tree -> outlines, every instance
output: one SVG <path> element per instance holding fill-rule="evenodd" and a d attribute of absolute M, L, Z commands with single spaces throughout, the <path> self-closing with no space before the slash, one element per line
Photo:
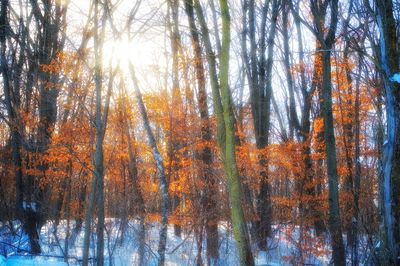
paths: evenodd
<path fill-rule="evenodd" d="M 207 238 L 207 256 L 208 264 L 212 265 L 217 261 L 219 256 L 218 251 L 218 223 L 216 215 L 217 213 L 215 195 L 217 193 L 216 188 L 216 182 L 217 182 L 213 176 L 213 170 L 211 167 L 213 160 L 212 148 L 207 146 L 202 150 L 200 155 L 205 167 L 202 179 L 207 183 L 204 189 L 204 198 L 200 200 L 203 204 L 202 215 L 205 215 L 205 223 Z M 194 61 L 198 90 L 198 108 L 200 113 L 201 123 L 201 137 L 204 142 L 210 142 L 212 139 L 211 122 L 209 116 L 207 98 L 205 70 L 202 55 L 202 48 L 200 42 L 200 38 L 195 21 L 193 4 L 193 0 L 185 0 L 185 11 L 187 15 L 190 30 L 192 46 L 194 53 Z"/>
<path fill-rule="evenodd" d="M 229 78 L 229 60 L 230 38 L 230 17 L 228 3 L 224 0 L 220 1 L 222 25 L 222 41 L 220 59 L 219 75 L 217 79 L 215 57 L 212 48 L 202 8 L 199 1 L 195 0 L 194 5 L 201 27 L 203 42 L 205 46 L 207 59 L 210 69 L 210 78 L 213 96 L 214 111 L 217 117 L 217 127 L 218 141 L 222 154 L 224 169 L 227 180 L 229 199 L 231 210 L 231 216 L 236 244 L 239 254 L 241 265 L 255 265 L 250 247 L 248 232 L 244 216 L 242 205 L 242 190 L 236 162 L 235 149 L 235 136 L 234 119 L 232 111 L 231 95 L 228 82 Z"/>
<path fill-rule="evenodd" d="M 276 32 L 280 1 L 274 0 L 271 7 L 272 13 L 270 28 L 266 37 L 266 24 L 269 6 L 270 1 L 265 1 L 262 7 L 261 21 L 258 46 L 255 37 L 256 30 L 255 5 L 255 1 L 243 1 L 243 16 L 244 22 L 243 26 L 242 47 L 243 59 L 245 63 L 247 76 L 251 97 L 251 103 L 255 135 L 257 148 L 261 151 L 259 160 L 260 170 L 260 191 L 257 197 L 257 214 L 260 220 L 255 224 L 259 247 L 263 250 L 267 249 L 266 241 L 268 236 L 271 236 L 271 230 L 272 210 L 270 196 L 270 186 L 268 183 L 268 163 L 262 151 L 267 147 L 269 140 L 270 119 L 271 113 L 272 83 L 272 71 L 273 61 L 274 41 Z M 246 41 L 247 31 L 250 39 L 250 56 L 248 56 L 247 51 Z M 249 14 L 248 22 L 249 26 L 247 28 L 246 15 L 247 9 Z M 268 47 L 267 54 L 267 58 L 265 58 L 266 48 L 266 38 Z M 259 48 L 259 54 L 256 53 Z"/>
<path fill-rule="evenodd" d="M 154 135 L 152 131 L 145 106 L 143 102 L 141 92 L 139 86 L 138 80 L 137 80 L 133 64 L 130 62 L 129 66 L 130 70 L 131 77 L 134 85 L 134 91 L 136 100 L 142 117 L 149 143 L 152 149 L 153 156 L 156 163 L 159 179 L 159 184 L 162 196 L 161 209 L 161 213 L 162 215 L 160 235 L 158 250 L 159 256 L 159 265 L 165 265 L 165 255 L 167 236 L 168 217 L 169 207 L 169 198 L 168 185 L 166 177 L 164 163 L 161 155 L 157 147 L 156 141 Z"/>
<path fill-rule="evenodd" d="M 190 0 L 146 1 L 86 1 L 76 9 L 74 1 L 31 0 L 27 1 L 3 0 L 0 5 L 0 253 L 6 257 L 12 254 L 46 252 L 46 257 L 55 255 L 48 247 L 57 246 L 57 257 L 68 263 L 71 259 L 100 265 L 116 262 L 117 250 L 129 245 L 135 249 L 134 263 L 141 265 L 150 263 L 167 264 L 171 253 L 186 255 L 188 264 L 215 265 L 237 257 L 241 265 L 252 265 L 267 253 L 272 243 L 285 241 L 290 247 L 281 259 L 293 264 L 316 264 L 321 256 L 330 256 L 332 264 L 399 264 L 400 242 L 399 140 L 400 80 L 398 25 L 400 17 L 398 2 L 390 0 L 360 1 L 317 0 L 213 1 Z M 166 229 L 175 229 L 177 239 L 183 235 L 182 243 L 175 246 Z M 76 252 L 81 244 L 79 237 L 84 227 L 83 256 Z M 158 236 L 145 230 L 155 225 L 159 229 Z M 235 254 L 230 250 L 232 241 L 236 242 Z"/>
<path fill-rule="evenodd" d="M 380 63 L 382 70 L 382 77 L 385 91 L 386 101 L 387 131 L 383 150 L 382 167 L 383 177 L 382 192 L 384 231 L 384 243 L 388 250 L 391 258 L 391 263 L 400 263 L 399 256 L 399 250 L 400 232 L 399 228 L 400 214 L 400 210 L 399 206 L 400 200 L 400 182 L 400 132 L 399 128 L 400 116 L 400 82 L 397 78 L 399 67 L 399 53 L 397 47 L 397 38 L 396 23 L 393 13 L 393 4 L 391 0 L 376 0 L 376 19 L 378 24 L 380 35 Z"/>
<path fill-rule="evenodd" d="M 95 67 L 94 74 L 96 99 L 95 104 L 95 118 L 94 122 L 95 132 L 95 151 L 93 161 L 93 166 L 92 189 L 90 193 L 90 197 L 89 206 L 86 214 L 85 221 L 84 249 L 83 256 L 83 265 L 88 265 L 88 261 L 90 237 L 90 229 L 94 206 L 97 207 L 97 253 L 97 265 L 104 265 L 104 224 L 105 220 L 104 199 L 104 159 L 103 144 L 106 128 L 111 95 L 113 83 L 113 74 L 110 78 L 110 82 L 108 87 L 104 109 L 102 109 L 102 80 L 103 76 L 102 71 L 102 45 L 104 37 L 104 33 L 105 11 L 103 14 L 102 22 L 103 26 L 100 27 L 100 33 L 97 26 L 99 23 L 99 1 L 94 1 L 94 52 Z"/>
<path fill-rule="evenodd" d="M 47 155 L 57 118 L 57 102 L 60 89 L 63 82 L 56 66 L 59 56 L 63 49 L 65 40 L 62 36 L 66 28 L 66 13 L 69 5 L 57 5 L 49 1 L 44 1 L 41 7 L 37 1 L 30 1 L 30 10 L 26 15 L 31 18 L 27 21 L 34 20 L 34 30 L 26 23 L 24 14 L 17 15 L 18 21 L 17 26 L 18 36 L 14 31 L 9 19 L 9 14 L 12 9 L 9 1 L 2 1 L 1 8 L 2 30 L 1 45 L 2 69 L 5 98 L 10 127 L 13 159 L 15 168 L 16 204 L 16 212 L 30 241 L 31 253 L 37 254 L 41 252 L 39 241 L 39 233 L 41 227 L 47 218 L 48 210 L 45 205 L 46 197 L 45 188 L 38 186 L 38 181 L 44 178 L 49 166 L 43 159 L 40 163 L 33 162 Z M 34 110 L 38 112 L 38 119 L 36 128 L 30 139 L 26 139 L 26 126 L 22 118 L 24 114 Z M 34 174 L 23 173 L 23 159 L 28 159 L 28 167 Z M 16 41 L 11 50 L 12 39 Z M 36 98 L 31 97 L 36 93 L 36 88 L 38 94 Z M 37 108 L 32 108 L 35 101 Z M 23 107 L 23 98 L 26 102 Z M 12 68 L 7 64 L 12 63 Z M 24 153 L 29 155 L 24 158 Z"/>
<path fill-rule="evenodd" d="M 329 227 L 332 239 L 332 245 L 333 253 L 332 257 L 335 265 L 345 265 L 345 254 L 342 235 L 340 215 L 337 163 L 335 137 L 333 123 L 332 100 L 331 62 L 331 50 L 334 46 L 338 17 L 338 1 L 334 0 L 332 1 L 311 1 L 311 11 L 313 15 L 316 36 L 321 45 L 322 50 L 317 52 L 322 53 L 322 101 L 321 105 L 323 113 L 324 127 L 325 152 L 326 156 L 329 188 Z M 330 5 L 330 13 L 331 19 L 327 34 L 325 32 L 324 23 L 328 5 Z"/>

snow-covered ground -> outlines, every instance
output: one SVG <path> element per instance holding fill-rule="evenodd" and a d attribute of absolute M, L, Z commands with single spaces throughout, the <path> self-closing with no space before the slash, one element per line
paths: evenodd
<path fill-rule="evenodd" d="M 31 256 L 25 251 L 29 249 L 27 237 L 17 233 L 14 237 L 10 234 L 9 227 L 0 225 L 0 266 L 52 266 L 79 265 L 82 256 L 83 238 L 83 229 L 77 236 L 75 243 L 70 245 L 68 253 L 69 260 L 65 263 L 63 258 L 65 251 L 66 222 L 62 221 L 58 227 L 56 238 L 53 225 L 50 221 L 41 230 L 41 242 L 42 252 L 41 256 Z M 105 265 L 128 266 L 138 264 L 138 240 L 139 224 L 133 221 L 128 224 L 122 242 L 120 224 L 117 220 L 111 219 L 106 222 L 107 227 L 105 245 Z M 274 238 L 268 241 L 269 252 L 257 252 L 254 246 L 255 264 L 261 266 L 292 265 L 299 253 L 285 227 L 278 228 L 274 226 Z M 166 257 L 166 265 L 196 265 L 197 246 L 195 236 L 190 232 L 183 232 L 181 237 L 175 237 L 172 225 L 168 230 Z M 219 265 L 233 266 L 238 264 L 238 258 L 232 233 L 226 225 L 219 225 L 220 241 L 219 250 L 220 258 Z M 159 227 L 158 223 L 146 223 L 145 265 L 157 265 L 157 251 Z M 329 249 L 327 243 L 314 248 L 320 255 L 307 255 L 307 262 L 311 265 L 327 265 L 329 261 Z M 91 238 L 90 256 L 95 257 L 95 239 Z M 205 247 L 205 240 L 203 246 L 203 261 L 206 262 Z M 20 249 L 18 253 L 16 247 Z"/>

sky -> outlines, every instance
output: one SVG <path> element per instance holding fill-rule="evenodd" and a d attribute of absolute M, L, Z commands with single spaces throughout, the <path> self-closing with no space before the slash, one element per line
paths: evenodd
<path fill-rule="evenodd" d="M 139 1 L 125 0 L 114 0 L 112 2 L 118 4 L 113 16 L 115 26 L 121 34 L 117 37 L 113 34 L 108 23 L 103 49 L 103 65 L 106 72 L 111 60 L 114 67 L 118 61 L 129 84 L 128 62 L 130 61 L 134 64 L 143 92 L 159 91 L 164 88 L 171 88 L 171 66 L 172 62 L 171 47 L 167 25 L 167 1 L 155 0 L 143 0 L 133 21 L 130 34 L 124 29 L 129 14 L 134 6 Z M 240 56 L 241 42 L 241 12 L 240 1 L 229 1 L 231 9 L 231 36 L 230 85 L 234 99 L 238 99 L 240 92 L 240 86 L 244 86 L 243 95 L 244 105 L 248 102 L 249 94 L 245 79 L 243 84 L 241 80 L 241 60 Z M 66 50 L 76 51 L 80 44 L 84 27 L 88 19 L 90 0 L 70 0 L 69 9 L 67 15 L 67 35 Z M 282 58 L 277 47 L 283 47 L 280 43 L 281 34 L 278 30 L 274 55 L 273 89 L 276 100 L 281 110 L 285 110 L 284 101 L 286 94 L 286 79 L 283 75 L 284 71 L 282 63 Z M 180 20 L 181 38 L 186 48 L 191 49 L 190 39 L 186 16 L 181 3 L 180 12 Z M 304 35 L 304 47 L 306 60 L 312 60 L 315 42 L 312 34 L 303 27 Z M 292 31 L 289 35 L 291 40 L 290 45 L 294 61 L 298 56 L 296 33 Z M 214 32 L 210 14 L 208 18 L 210 31 Z M 92 65 L 93 56 L 85 63 Z M 206 1 L 202 1 L 203 7 L 207 7 Z M 14 0 L 14 5 L 18 7 L 18 1 Z M 93 47 L 92 40 L 87 47 Z M 188 55 L 192 54 L 189 50 Z M 59 0 L 62 2 L 67 0 Z"/>
<path fill-rule="evenodd" d="M 131 40 L 128 39 L 128 32 L 122 30 L 126 23 L 128 16 L 136 2 L 129 0 L 118 0 L 119 4 L 114 13 L 114 25 L 122 32 L 119 38 L 115 38 L 108 26 L 103 49 L 103 63 L 105 70 L 112 59 L 114 65 L 119 62 L 129 84 L 128 62 L 130 61 L 134 64 L 143 92 L 158 91 L 166 87 L 171 88 L 171 67 L 172 61 L 170 40 L 166 22 L 167 18 L 167 1 L 153 0 L 146 0 L 142 2 L 131 25 Z M 238 100 L 240 93 L 240 86 L 244 86 L 243 97 L 244 104 L 248 103 L 249 93 L 246 79 L 241 83 L 241 57 L 240 53 L 241 45 L 241 7 L 239 1 L 229 1 L 231 9 L 231 37 L 230 84 L 233 97 Z M 286 86 L 282 57 L 277 47 L 281 47 L 281 34 L 278 30 L 274 55 L 273 88 L 275 98 L 281 110 L 285 110 Z M 82 29 L 86 22 L 90 1 L 71 0 L 68 16 L 68 36 L 78 36 L 78 40 L 71 40 L 79 45 Z M 185 47 L 191 48 L 186 15 L 181 4 L 179 13 L 181 37 Z M 312 60 L 315 42 L 311 33 L 303 27 L 304 38 L 303 42 L 306 60 Z M 298 59 L 297 33 L 292 31 L 289 35 L 293 60 Z M 210 33 L 214 32 L 210 14 L 208 18 Z M 204 0 L 203 7 L 207 6 Z M 285 114 L 282 120 L 286 120 Z"/>

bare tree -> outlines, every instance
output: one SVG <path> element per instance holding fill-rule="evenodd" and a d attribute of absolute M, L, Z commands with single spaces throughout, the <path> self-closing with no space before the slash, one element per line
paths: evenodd
<path fill-rule="evenodd" d="M 217 118 L 217 127 L 218 141 L 223 159 L 224 169 L 227 180 L 227 182 L 233 228 L 235 238 L 241 265 L 254 265 L 253 257 L 250 246 L 247 226 L 245 220 L 242 205 L 242 189 L 238 172 L 235 153 L 235 139 L 234 116 L 232 110 L 231 94 L 228 83 L 229 77 L 229 60 L 230 38 L 230 14 L 227 1 L 221 0 L 220 2 L 222 25 L 222 38 L 220 60 L 219 75 L 217 75 L 216 66 L 216 61 L 210 40 L 208 28 L 204 17 L 203 10 L 198 0 L 194 0 L 194 5 L 199 22 L 201 26 L 202 38 L 206 52 L 206 56 L 210 70 L 210 79 L 213 97 L 214 111 Z"/>
<path fill-rule="evenodd" d="M 206 182 L 206 186 L 203 192 L 203 199 L 201 199 L 202 207 L 201 220 L 204 216 L 204 222 L 206 230 L 207 238 L 207 258 L 208 264 L 213 265 L 217 261 L 219 256 L 218 251 L 218 227 L 216 203 L 216 182 L 211 165 L 213 161 L 213 155 L 210 147 L 205 147 L 201 152 L 201 158 L 205 167 L 202 179 Z M 208 109 L 205 72 L 203 59 L 199 33 L 195 21 L 193 4 L 193 0 L 185 0 L 185 11 L 187 15 L 190 30 L 192 46 L 194 51 L 194 60 L 198 89 L 198 108 L 200 113 L 201 123 L 201 137 L 203 141 L 208 142 L 212 140 L 211 124 Z"/>
<path fill-rule="evenodd" d="M 242 47 L 243 59 L 245 63 L 247 76 L 251 97 L 251 104 L 256 142 L 257 148 L 261 151 L 267 147 L 269 140 L 269 136 L 271 109 L 272 87 L 272 77 L 273 55 L 277 25 L 277 20 L 280 8 L 280 1 L 274 0 L 271 7 L 271 21 L 267 37 L 266 25 L 270 1 L 264 1 L 262 8 L 259 37 L 256 41 L 256 6 L 255 1 L 243 1 L 243 34 Z M 272 208 L 270 197 L 270 186 L 268 182 L 268 163 L 262 151 L 259 159 L 260 173 L 260 191 L 257 197 L 257 213 L 259 217 L 259 221 L 255 224 L 258 246 L 263 250 L 267 250 L 267 237 L 271 235 Z M 247 35 L 249 36 L 250 46 L 249 56 L 247 50 Z M 245 19 L 248 11 L 248 23 Z M 267 59 L 264 55 L 267 54 Z"/>
<path fill-rule="evenodd" d="M 335 36 L 338 20 L 338 0 L 329 1 L 311 1 L 311 11 L 313 15 L 314 25 L 315 29 L 314 33 L 316 37 L 321 45 L 321 51 L 317 51 L 322 54 L 322 79 L 321 83 L 322 95 L 322 101 L 321 105 L 323 113 L 324 125 L 324 134 L 329 190 L 329 227 L 332 239 L 333 261 L 335 265 L 345 265 L 345 252 L 343 244 L 339 204 L 339 197 L 338 180 L 337 165 L 336 146 L 333 123 L 332 100 L 331 62 L 331 51 L 334 46 L 335 40 Z M 328 8 L 330 4 L 330 24 L 326 33 L 324 22 Z"/>
<path fill-rule="evenodd" d="M 400 219 L 400 151 L 400 132 L 399 128 L 400 118 L 400 82 L 395 75 L 399 75 L 399 62 L 398 39 L 393 11 L 393 2 L 390 0 L 376 0 L 376 19 L 378 24 L 380 35 L 380 64 L 382 68 L 382 73 L 383 81 L 386 97 L 386 111 L 387 127 L 386 138 L 383 150 L 382 168 L 383 176 L 382 192 L 384 231 L 384 242 L 388 250 L 391 257 L 391 263 L 397 264 L 400 263 L 399 249 L 400 237 L 400 227 L 399 223 Z"/>
<path fill-rule="evenodd" d="M 83 247 L 83 265 L 88 265 L 89 248 L 90 238 L 90 230 L 94 207 L 97 206 L 97 228 L 96 232 L 97 236 L 97 249 L 96 256 L 97 265 L 104 265 L 104 224 L 105 220 L 104 197 L 104 160 L 103 143 L 106 130 L 111 94 L 112 92 L 114 73 L 111 74 L 103 109 L 102 97 L 103 79 L 102 53 L 105 30 L 106 15 L 104 6 L 101 20 L 99 20 L 99 1 L 95 0 L 94 3 L 94 56 L 95 66 L 94 70 L 95 92 L 95 117 L 94 121 L 95 133 L 95 150 L 93 158 L 93 166 L 92 189 L 90 193 L 89 205 L 86 213 L 85 220 L 84 249 Z M 100 21 L 100 27 L 98 27 Z"/>

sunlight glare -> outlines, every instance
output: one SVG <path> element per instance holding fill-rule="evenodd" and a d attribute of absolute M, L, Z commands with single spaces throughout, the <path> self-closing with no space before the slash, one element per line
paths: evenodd
<path fill-rule="evenodd" d="M 113 68 L 117 67 L 119 63 L 119 65 L 121 70 L 128 69 L 129 64 L 129 60 L 131 60 L 134 56 L 135 47 L 134 43 L 126 39 L 119 39 L 115 40 L 110 40 L 104 43 L 103 52 L 103 65 L 106 67 L 110 66 L 110 62 Z"/>

